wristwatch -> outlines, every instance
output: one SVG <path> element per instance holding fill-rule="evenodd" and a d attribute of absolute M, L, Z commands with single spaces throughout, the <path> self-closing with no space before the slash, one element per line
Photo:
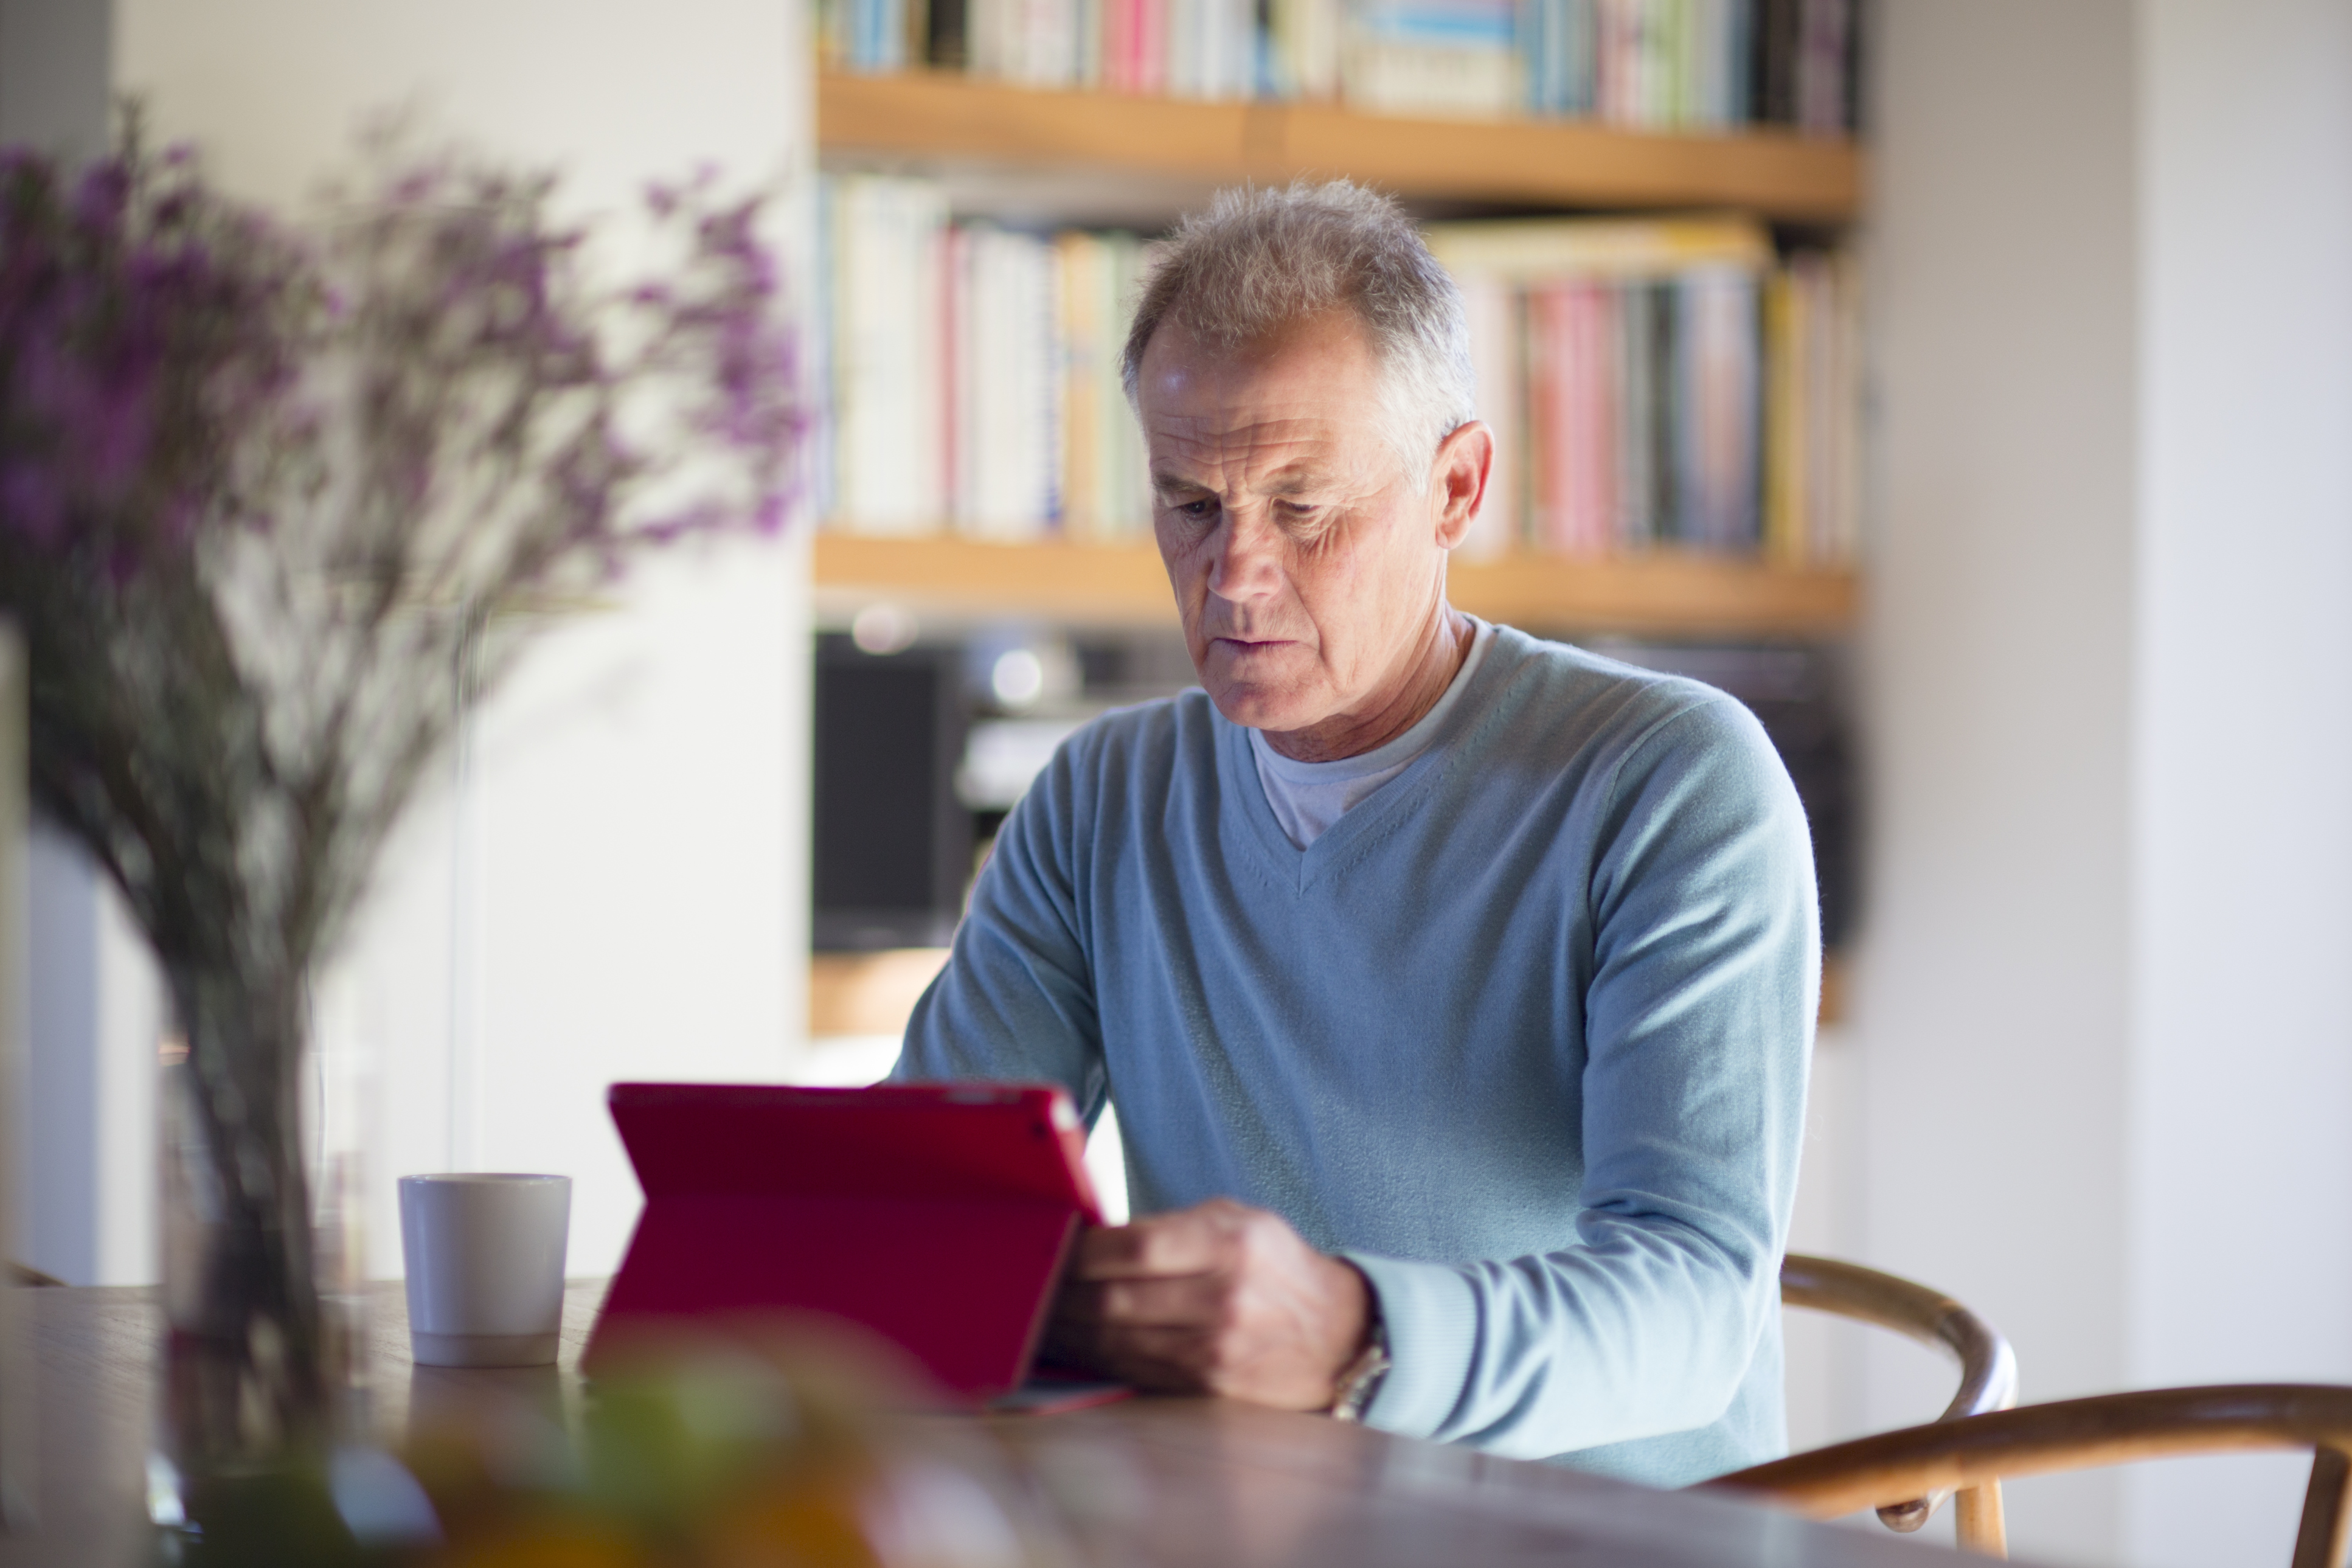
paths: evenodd
<path fill-rule="evenodd" d="M 1336 1380 L 1336 1396 L 1329 1412 L 1333 1419 L 1345 1422 L 1360 1422 L 1392 1364 L 1384 1322 L 1380 1317 L 1375 1298 L 1367 1345 Z"/>

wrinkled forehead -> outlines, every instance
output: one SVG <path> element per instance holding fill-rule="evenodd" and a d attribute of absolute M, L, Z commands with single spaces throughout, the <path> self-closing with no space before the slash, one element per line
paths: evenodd
<path fill-rule="evenodd" d="M 1372 462 L 1382 427 L 1381 376 L 1369 337 L 1350 311 L 1306 319 L 1264 339 L 1234 346 L 1204 341 L 1172 321 L 1155 333 L 1139 367 L 1137 408 L 1156 465 L 1171 459 L 1220 463 L 1313 460 L 1345 464 L 1360 447 Z"/>
<path fill-rule="evenodd" d="M 1352 477 L 1361 484 L 1376 484 L 1383 478 L 1380 443 L 1350 440 L 1345 426 L 1318 416 L 1286 417 L 1276 416 L 1248 420 L 1168 416 L 1146 425 L 1151 470 L 1155 484 L 1204 483 L 1222 488 L 1240 480 L 1261 485 L 1294 480 L 1302 485 L 1318 485 Z"/>

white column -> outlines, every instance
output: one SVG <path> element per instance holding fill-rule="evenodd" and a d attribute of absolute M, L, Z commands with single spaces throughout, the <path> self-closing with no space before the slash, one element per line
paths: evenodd
<path fill-rule="evenodd" d="M 2136 755 L 2138 890 L 2132 1096 L 2129 1356 L 2135 1383 L 2152 1385 L 2272 1380 L 2352 1382 L 2352 6 L 2336 0 L 2149 0 L 2141 35 L 2142 490 Z M 2129 1478 L 2122 1558 L 2161 1567 L 2286 1559 L 2308 1465 L 2284 1457 L 2212 1461 L 2176 1476 L 2143 1469 Z"/>
<path fill-rule="evenodd" d="M 2015 1342 L 2030 1401 L 2112 1389 L 2125 1382 L 2126 1088 L 2130 1075 L 2131 712 L 2137 501 L 2134 11 L 2127 0 L 1891 0 L 1880 8 L 1869 270 L 1875 461 L 1862 668 L 1868 686 L 1869 880 L 1853 994 L 1865 1261 L 1931 1282 L 1990 1315 Z M 2021 1557 L 2099 1562 L 2115 1543 L 2116 1481 L 2098 1475 L 2021 1484 L 2011 1492 L 2012 1538 Z M 1878 1335 L 1870 1354 L 1864 1420 L 1880 1428 L 1930 1419 L 1951 1393 L 1942 1366 Z"/>

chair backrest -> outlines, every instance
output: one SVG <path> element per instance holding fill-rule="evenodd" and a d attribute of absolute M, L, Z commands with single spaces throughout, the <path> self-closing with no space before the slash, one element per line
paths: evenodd
<path fill-rule="evenodd" d="M 1783 1303 L 1868 1322 L 1896 1331 L 1954 1357 L 1961 1370 L 1958 1391 L 1938 1421 L 1949 1421 L 2011 1407 L 2016 1401 L 2017 1372 L 2014 1355 L 2006 1339 L 1986 1320 L 1953 1299 L 1913 1281 L 1847 1262 L 1791 1253 L 1783 1258 L 1780 1278 Z M 1976 1535 L 2000 1531 L 2001 1503 L 1997 1481 L 1964 1490 L 1958 1505 L 1962 1532 Z M 1927 1488 L 1920 1495 L 1887 1501 L 1876 1510 L 1889 1529 L 1909 1532 L 1922 1527 L 1954 1489 Z"/>
<path fill-rule="evenodd" d="M 2294 1551 L 2293 1568 L 2342 1568 L 2352 1527 L 2352 1387 L 2284 1384 L 2201 1387 L 2123 1393 L 2028 1406 L 1907 1428 L 1811 1451 L 1719 1479 L 1706 1486 L 1772 1501 L 1815 1518 L 1830 1518 L 1928 1489 L 1980 1488 L 1998 1479 L 2147 1459 L 2251 1449 L 2310 1448 L 2314 1462 Z M 2004 1540 L 1964 1541 L 1962 1545 L 2005 1556 Z"/>

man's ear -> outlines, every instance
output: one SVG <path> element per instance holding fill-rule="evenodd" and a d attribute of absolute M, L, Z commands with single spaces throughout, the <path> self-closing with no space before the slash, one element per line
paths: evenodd
<path fill-rule="evenodd" d="M 1490 427 L 1483 421 L 1474 419 L 1454 429 L 1440 445 L 1433 468 L 1430 497 L 1438 547 L 1449 552 L 1463 542 L 1485 501 L 1495 455 L 1495 440 Z"/>

